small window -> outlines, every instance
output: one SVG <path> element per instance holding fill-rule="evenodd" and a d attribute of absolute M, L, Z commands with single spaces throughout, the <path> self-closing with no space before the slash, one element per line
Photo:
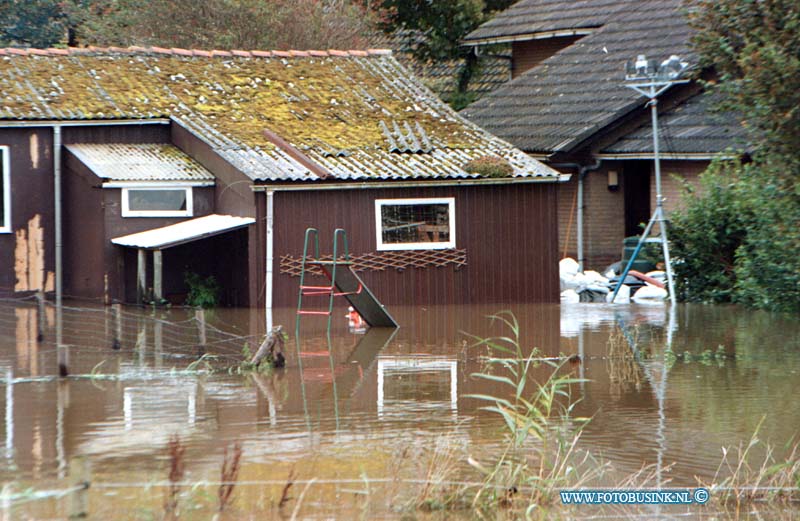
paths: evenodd
<path fill-rule="evenodd" d="M 170 188 L 157 188 L 122 188 L 122 217 L 184 217 L 193 215 L 192 192 L 192 187 Z"/>
<path fill-rule="evenodd" d="M 9 146 L 0 146 L 0 181 L 0 233 L 9 233 L 12 231 L 11 226 L 11 201 Z"/>
<path fill-rule="evenodd" d="M 442 249 L 455 247 L 455 206 L 454 198 L 429 199 L 380 199 L 375 201 L 377 250 Z"/>

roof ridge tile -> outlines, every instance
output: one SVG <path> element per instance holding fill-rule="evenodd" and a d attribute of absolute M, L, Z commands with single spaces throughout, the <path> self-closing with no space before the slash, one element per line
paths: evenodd
<path fill-rule="evenodd" d="M 0 50 L 0 55 L 38 55 L 42 56 L 55 55 L 108 53 L 131 54 L 137 53 L 208 57 L 228 57 L 232 56 L 243 57 L 325 57 L 333 56 L 344 57 L 358 57 L 392 55 L 392 49 L 370 48 L 365 50 L 355 49 L 344 50 L 336 49 L 320 50 L 316 49 L 306 50 L 216 50 L 191 49 L 179 48 L 168 48 L 156 46 L 145 47 L 139 46 L 120 47 L 114 46 L 103 47 L 97 46 L 88 46 L 84 47 L 50 48 L 33 48 L 7 47 Z"/>

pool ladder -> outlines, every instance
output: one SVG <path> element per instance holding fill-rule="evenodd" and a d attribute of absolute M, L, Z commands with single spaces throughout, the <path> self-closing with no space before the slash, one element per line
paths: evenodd
<path fill-rule="evenodd" d="M 334 297 L 356 295 L 362 292 L 363 284 L 359 282 L 353 291 L 337 291 L 337 275 L 341 275 L 344 270 L 349 270 L 352 265 L 350 258 L 346 233 L 344 229 L 336 229 L 334 233 L 333 246 L 333 255 L 331 260 L 322 260 L 320 254 L 318 229 L 308 228 L 305 233 L 296 320 L 296 330 L 299 334 L 300 320 L 302 315 L 319 315 L 328 317 L 327 326 L 328 334 L 331 329 L 334 301 Z M 320 296 L 328 296 L 328 310 L 309 310 L 303 309 L 303 296 L 311 297 Z M 330 285 L 307 285 L 305 280 L 309 267 L 317 267 L 330 282 Z M 309 249 L 313 239 L 313 256 L 309 257 Z M 340 245 L 342 253 L 340 259 Z"/>

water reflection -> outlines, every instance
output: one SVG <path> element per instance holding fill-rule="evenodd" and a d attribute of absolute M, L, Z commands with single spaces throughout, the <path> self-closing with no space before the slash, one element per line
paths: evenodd
<path fill-rule="evenodd" d="M 222 448 L 235 440 L 244 440 L 247 469 L 257 475 L 287 474 L 289 463 L 308 476 L 359 476 L 364 469 L 380 477 L 401 443 L 426 444 L 455 433 L 471 453 L 489 453 L 502 443 L 501 424 L 468 395 L 503 393 L 501 386 L 469 376 L 481 370 L 486 351 L 472 347 L 474 338 L 505 334 L 502 326 L 487 319 L 498 307 L 393 308 L 401 329 L 370 329 L 365 335 L 349 333 L 346 321 L 336 322 L 329 337 L 323 324 L 308 320 L 286 355 L 288 368 L 270 373 L 193 375 L 180 373 L 197 357 L 197 347 L 216 357 L 218 368 L 243 359 L 243 346 L 257 347 L 264 333 L 263 314 L 249 310 L 222 310 L 203 316 L 191 310 L 153 310 L 65 307 L 61 319 L 48 308 L 41 314 L 35 305 L 0 303 L 0 351 L 5 469 L 0 469 L 3 481 L 20 481 L 32 487 L 65 474 L 70 458 L 89 455 L 99 479 L 163 479 L 163 448 L 170 435 L 178 433 L 188 446 L 192 476 L 215 477 Z M 766 411 L 762 436 L 782 445 L 800 426 L 800 403 L 779 398 L 793 396 L 800 374 L 800 327 L 791 317 L 744 311 L 733 307 L 605 305 L 584 304 L 572 306 L 507 306 L 519 319 L 523 349 L 538 348 L 547 356 L 579 354 L 582 363 L 568 368 L 587 380 L 574 393 L 582 398 L 573 414 L 592 417 L 581 441 L 585 448 L 611 462 L 621 475 L 635 471 L 645 464 L 676 465 L 658 480 L 671 485 L 694 486 L 696 476 L 709 480 L 719 463 L 720 447 L 748 439 Z M 294 310 L 274 310 L 274 323 L 292 323 Z M 56 379 L 60 360 L 69 360 L 70 378 Z M 546 379 L 549 369 L 543 366 L 534 370 L 534 378 Z M 708 351 L 725 353 L 725 357 L 702 357 Z M 693 356 L 665 357 L 666 351 Z M 41 329 L 45 340 L 36 342 Z"/>
<path fill-rule="evenodd" d="M 430 411 L 443 406 L 449 409 L 454 420 L 458 414 L 458 362 L 454 359 L 419 356 L 407 357 L 383 356 L 378 358 L 377 369 L 377 417 L 382 418 L 387 414 L 405 416 L 423 410 Z M 442 397 L 443 392 L 436 385 L 441 379 L 439 372 L 445 372 L 450 383 L 444 387 L 449 390 L 449 395 Z M 389 395 L 387 400 L 387 390 Z"/>

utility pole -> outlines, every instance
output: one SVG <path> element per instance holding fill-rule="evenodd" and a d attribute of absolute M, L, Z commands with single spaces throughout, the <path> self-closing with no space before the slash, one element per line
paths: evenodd
<path fill-rule="evenodd" d="M 639 55 L 634 62 L 628 62 L 626 66 L 626 81 L 625 86 L 634 90 L 641 95 L 648 98 L 651 111 L 653 135 L 654 168 L 656 187 L 656 207 L 631 257 L 622 274 L 613 294 L 611 302 L 616 298 L 618 292 L 642 247 L 647 242 L 661 242 L 668 282 L 668 290 L 671 303 L 675 305 L 676 299 L 667 235 L 667 225 L 663 211 L 663 197 L 661 187 L 660 155 L 658 125 L 658 113 L 657 109 L 658 97 L 673 85 L 681 83 L 687 83 L 689 79 L 681 79 L 681 75 L 688 68 L 688 64 L 675 55 L 659 64 L 654 60 L 647 60 L 645 55 Z M 655 223 L 659 224 L 660 238 L 649 239 L 649 235 Z"/>

